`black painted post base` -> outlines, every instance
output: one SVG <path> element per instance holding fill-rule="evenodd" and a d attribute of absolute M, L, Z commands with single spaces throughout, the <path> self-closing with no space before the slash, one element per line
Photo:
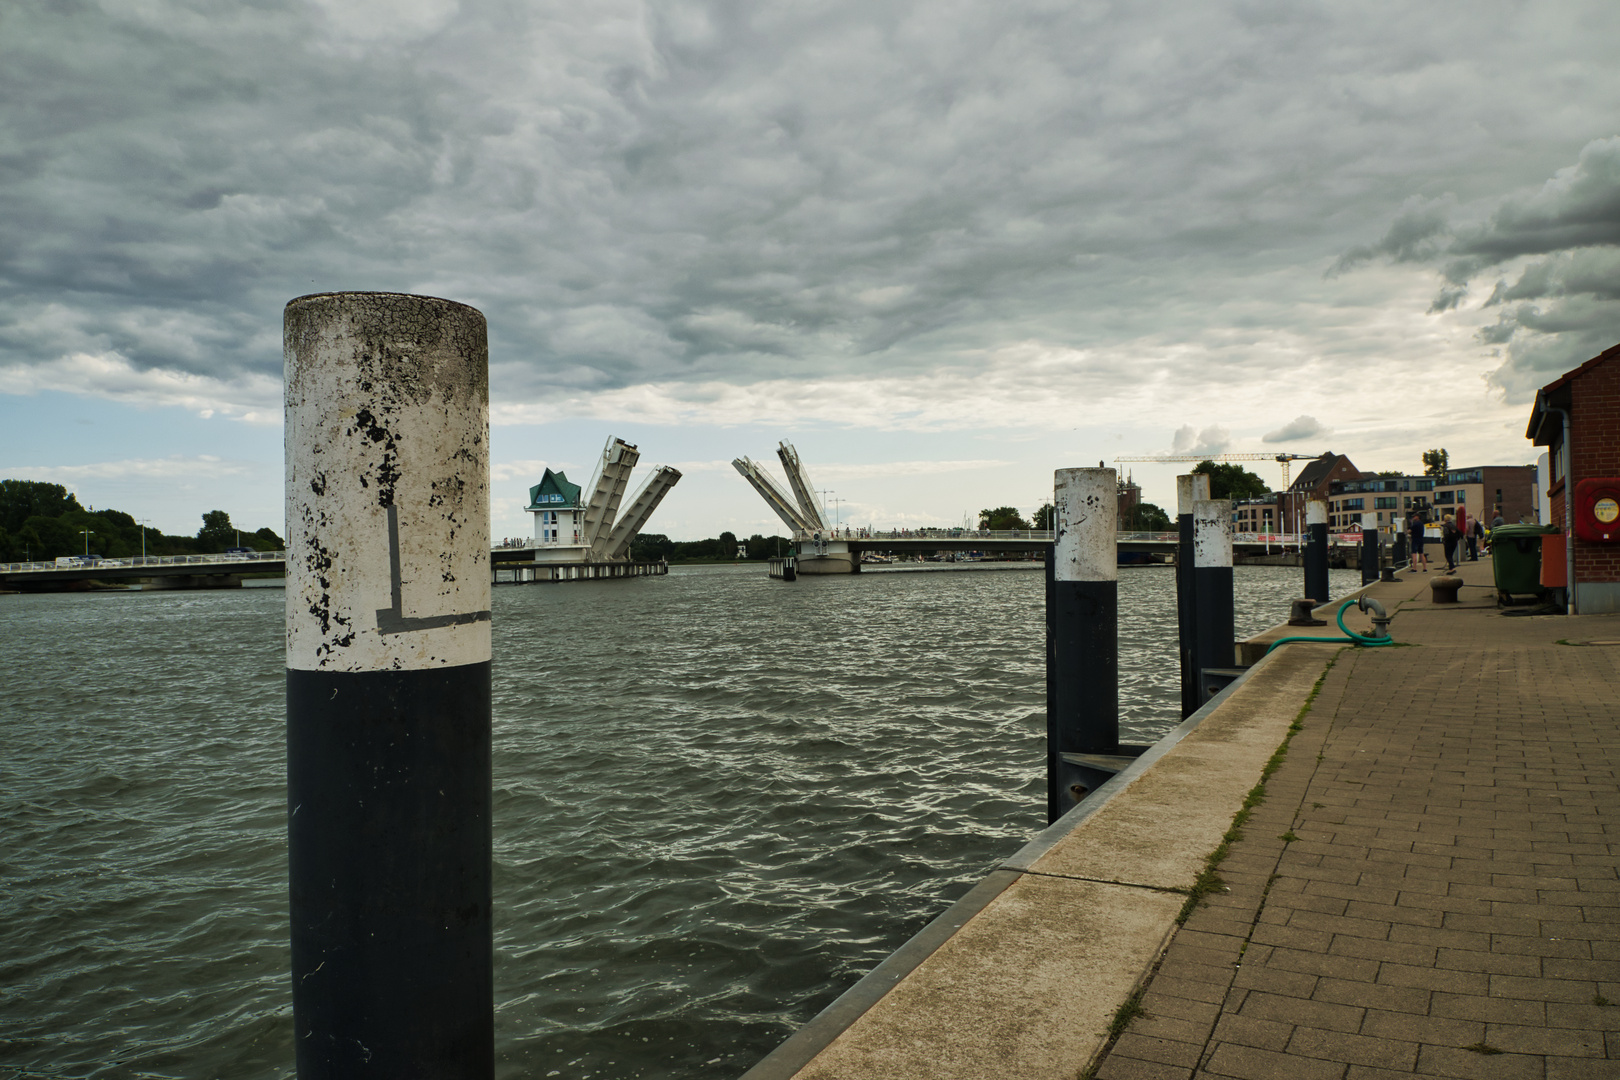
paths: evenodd
<path fill-rule="evenodd" d="M 361 672 L 288 671 L 288 789 L 295 1044 L 299 1080 L 370 1075 L 391 1077 L 490 1076 L 493 1071 L 493 958 L 491 908 L 491 665 L 487 662 L 441 669 Z"/>

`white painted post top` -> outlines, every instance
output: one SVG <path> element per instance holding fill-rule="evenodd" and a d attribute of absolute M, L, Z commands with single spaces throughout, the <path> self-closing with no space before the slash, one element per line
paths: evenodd
<path fill-rule="evenodd" d="M 1326 500 L 1313 499 L 1306 501 L 1306 525 L 1326 525 L 1328 518 Z"/>
<path fill-rule="evenodd" d="M 1115 581 L 1118 577 L 1116 532 L 1118 513 L 1117 470 L 1110 468 L 1057 469 L 1054 478 L 1054 579 L 1058 581 Z"/>
<path fill-rule="evenodd" d="M 1364 512 L 1361 516 L 1361 527 L 1365 529 L 1377 530 L 1377 526 L 1376 513 Z"/>
<path fill-rule="evenodd" d="M 416 670 L 487 662 L 491 657 L 491 605 L 487 330 L 483 315 L 472 307 L 436 298 L 387 293 L 336 293 L 302 297 L 289 302 L 284 313 L 286 504 L 287 668 L 334 671 Z"/>
<path fill-rule="evenodd" d="M 1194 503 L 1200 500 L 1207 500 L 1211 498 L 1210 478 L 1208 474 L 1200 473 L 1178 475 L 1176 479 L 1178 516 L 1194 513 Z"/>
<path fill-rule="evenodd" d="M 1193 564 L 1194 568 L 1209 567 L 1233 567 L 1233 537 L 1231 501 L 1202 499 L 1194 502 L 1192 511 L 1193 523 Z"/>

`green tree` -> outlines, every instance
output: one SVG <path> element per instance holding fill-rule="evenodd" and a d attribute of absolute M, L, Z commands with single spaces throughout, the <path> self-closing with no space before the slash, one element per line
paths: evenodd
<path fill-rule="evenodd" d="M 206 553 L 221 552 L 230 547 L 235 546 L 237 533 L 235 528 L 232 524 L 228 513 L 222 510 L 208 511 L 202 515 L 203 525 L 195 538 Z"/>
<path fill-rule="evenodd" d="M 1033 515 L 1032 528 L 1038 530 L 1050 530 L 1054 528 L 1055 506 L 1049 501 L 1038 508 Z"/>
<path fill-rule="evenodd" d="M 667 535 L 641 533 L 632 541 L 630 555 L 633 561 L 655 562 L 661 559 L 668 560 L 674 554 L 675 546 Z"/>
<path fill-rule="evenodd" d="M 1407 475 L 1399 470 L 1381 470 L 1376 473 L 1377 478 L 1399 478 Z"/>
<path fill-rule="evenodd" d="M 256 531 L 250 538 L 250 546 L 259 551 L 280 551 L 285 549 L 285 542 L 276 532 L 267 526 Z"/>
<path fill-rule="evenodd" d="M 1422 456 L 1425 476 L 1443 477 L 1448 469 L 1449 455 L 1447 450 L 1443 448 L 1426 450 Z"/>
<path fill-rule="evenodd" d="M 1211 499 L 1224 499 L 1256 498 L 1269 494 L 1270 488 L 1261 477 L 1235 463 L 1219 463 L 1206 459 L 1195 467 L 1192 472 L 1210 475 Z"/>
<path fill-rule="evenodd" d="M 68 512 L 84 510 L 75 497 L 59 484 L 23 480 L 8 479 L 0 481 L 0 526 L 12 533 L 19 532 L 26 520 L 35 516 L 57 518 Z"/>
<path fill-rule="evenodd" d="M 979 515 L 979 528 L 998 531 L 1007 530 L 1026 530 L 1031 528 L 1017 509 L 1010 506 L 1004 506 L 993 509 L 983 509 Z"/>
<path fill-rule="evenodd" d="M 1168 514 L 1157 505 L 1149 502 L 1139 502 L 1134 508 L 1128 520 L 1121 523 L 1121 529 L 1128 531 L 1169 531 L 1173 526 Z"/>

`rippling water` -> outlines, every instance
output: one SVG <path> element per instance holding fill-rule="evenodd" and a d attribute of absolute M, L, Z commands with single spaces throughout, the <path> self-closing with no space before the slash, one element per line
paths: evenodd
<path fill-rule="evenodd" d="M 675 568 L 667 578 L 495 590 L 495 845 L 497 1057 L 501 1077 L 692 1077 L 737 1075 L 851 984 L 1044 824 L 1042 575 L 1022 570 L 869 574 L 780 584 L 757 568 Z M 0 597 L 10 671 L 0 683 L 0 815 L 0 1077 L 288 1077 L 293 1061 L 285 896 L 285 770 L 281 590 Z M 1173 572 L 1151 568 L 1121 571 L 1121 689 L 1125 735 L 1147 742 L 1175 723 Z M 1300 583 L 1299 570 L 1238 568 L 1239 636 L 1281 621 Z M 1334 571 L 1335 592 L 1354 587 L 1354 572 Z"/>

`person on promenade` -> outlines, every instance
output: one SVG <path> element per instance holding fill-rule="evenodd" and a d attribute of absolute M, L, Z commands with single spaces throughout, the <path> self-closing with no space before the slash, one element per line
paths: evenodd
<path fill-rule="evenodd" d="M 1452 514 L 1446 514 L 1443 519 L 1442 530 L 1442 537 L 1443 549 L 1447 565 L 1447 571 L 1455 571 L 1457 567 L 1457 551 L 1460 534 Z"/>
<path fill-rule="evenodd" d="M 1428 558 L 1424 548 L 1424 535 L 1425 521 L 1423 511 L 1414 511 L 1408 521 L 1408 531 L 1410 535 L 1411 551 L 1411 559 L 1410 568 L 1412 572 L 1418 572 L 1420 561 L 1422 564 L 1422 572 L 1428 572 L 1427 564 Z"/>
<path fill-rule="evenodd" d="M 1484 527 L 1482 521 L 1476 516 L 1471 522 L 1468 528 L 1467 549 L 1469 561 L 1478 561 L 1480 544 L 1484 537 Z"/>

